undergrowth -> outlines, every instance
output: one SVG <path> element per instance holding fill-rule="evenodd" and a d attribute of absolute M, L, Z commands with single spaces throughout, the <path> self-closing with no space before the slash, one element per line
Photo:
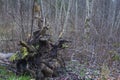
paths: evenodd
<path fill-rule="evenodd" d="M 25 76 L 27 75 L 21 76 L 16 76 L 15 73 L 12 72 L 8 70 L 3 66 L 0 66 L 0 80 L 30 80 L 32 78 L 29 76 Z"/>

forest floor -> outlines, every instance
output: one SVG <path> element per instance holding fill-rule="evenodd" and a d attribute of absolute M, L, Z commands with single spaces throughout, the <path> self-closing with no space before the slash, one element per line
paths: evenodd
<path fill-rule="evenodd" d="M 0 80 L 30 80 L 31 79 L 30 76 L 16 76 L 15 73 L 12 72 L 8 69 L 2 65 L 1 67 L 0 65 Z"/>
<path fill-rule="evenodd" d="M 67 73 L 66 70 L 63 76 L 63 72 L 59 77 L 53 78 L 49 78 L 46 80 L 120 80 L 120 73 L 116 73 L 116 75 L 112 73 L 111 72 L 108 68 L 109 67 L 103 66 L 102 69 L 99 69 L 95 67 L 97 66 L 91 67 L 89 67 L 85 65 L 81 64 L 80 65 L 78 61 L 69 61 L 71 62 L 66 62 L 66 67 Z M 0 66 L 0 80 L 34 80 L 36 79 L 31 79 L 31 77 L 29 76 L 24 76 L 26 75 L 22 76 L 16 76 L 15 73 L 12 72 L 5 68 L 6 67 Z"/>

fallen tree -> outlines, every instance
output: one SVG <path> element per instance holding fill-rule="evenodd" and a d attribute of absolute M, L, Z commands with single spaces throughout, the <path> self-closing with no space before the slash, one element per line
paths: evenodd
<path fill-rule="evenodd" d="M 6 59 L 11 57 L 14 53 L 0 53 L 0 59 Z"/>
<path fill-rule="evenodd" d="M 60 39 L 55 43 L 54 44 L 50 41 L 49 37 L 47 38 L 48 34 L 47 36 L 45 35 L 41 37 L 41 33 L 39 36 L 36 37 L 34 37 L 40 33 L 36 33 L 38 34 L 35 34 L 30 42 L 20 41 L 20 44 L 19 44 L 21 47 L 20 52 L 17 53 L 13 55 L 10 59 L 15 62 L 16 66 L 16 74 L 21 75 L 21 74 L 30 73 L 31 76 L 36 78 L 36 80 L 43 80 L 47 77 L 53 77 L 60 76 L 58 75 L 62 72 L 63 68 L 65 71 L 65 63 L 61 55 L 58 51 L 65 48 L 65 43 L 68 43 L 69 41 L 61 39 Z M 42 31 L 41 29 L 40 32 Z"/>
<path fill-rule="evenodd" d="M 26 75 L 24 74 L 30 75 L 37 80 L 44 80 L 49 77 L 56 77 L 64 73 L 65 69 L 65 64 L 64 60 L 62 56 L 59 52 L 61 50 L 67 48 L 66 43 L 69 43 L 69 41 L 59 38 L 58 41 L 52 43 L 51 36 L 44 31 L 42 30 L 48 30 L 48 28 L 43 26 L 41 30 L 38 29 L 37 31 L 33 32 L 33 36 L 27 41 L 19 41 L 18 47 L 19 46 L 20 46 L 20 50 L 15 53 L 7 53 L 9 54 L 0 53 L 0 64 L 4 64 L 8 66 L 5 66 L 10 69 L 10 70 L 14 72 L 18 75 Z"/>
<path fill-rule="evenodd" d="M 43 22 L 44 20 L 40 17 L 35 17 L 38 24 L 38 30 L 37 30 L 32 33 L 33 23 L 32 21 L 31 31 L 31 35 L 29 39 L 25 41 L 19 41 L 19 45 L 20 47 L 19 51 L 14 54 L 0 54 L 1 58 L 0 56 L 1 59 L 5 59 L 10 57 L 10 59 L 11 63 L 7 65 L 11 65 L 8 67 L 13 67 L 14 70 L 11 71 L 13 71 L 18 75 L 22 75 L 26 74 L 30 75 L 37 80 L 45 80 L 45 78 L 50 77 L 56 77 L 63 73 L 65 70 L 65 64 L 64 60 L 62 56 L 59 52 L 61 50 L 67 48 L 66 43 L 68 43 L 70 42 L 64 39 L 60 38 L 55 42 L 54 43 L 51 39 L 51 35 L 50 35 L 46 33 L 49 29 L 46 23 L 47 22 Z M 35 16 L 33 15 L 32 15 L 33 17 Z"/>

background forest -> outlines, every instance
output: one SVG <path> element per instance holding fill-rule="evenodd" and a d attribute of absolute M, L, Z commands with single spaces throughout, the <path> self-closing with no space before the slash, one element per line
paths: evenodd
<path fill-rule="evenodd" d="M 69 43 L 69 48 L 61 52 L 63 54 L 65 61 L 72 61 L 79 62 L 79 63 L 91 68 L 97 69 L 103 67 L 106 65 L 108 66 L 109 70 L 117 75 L 120 73 L 120 0 L 37 0 L 40 5 L 40 8 L 42 12 L 41 14 L 46 21 L 49 26 L 50 30 L 49 32 L 52 36 L 53 41 L 56 41 L 61 33 L 62 33 L 62 37 L 71 41 L 70 45 Z M 35 0 L 0 0 L 0 51 L 5 53 L 10 52 L 15 52 L 19 49 L 18 42 L 18 41 L 23 40 L 27 40 L 32 31 L 34 31 L 38 28 L 36 28 L 36 23 L 37 22 L 33 21 L 33 28 L 32 25 L 32 13 L 33 1 Z"/>

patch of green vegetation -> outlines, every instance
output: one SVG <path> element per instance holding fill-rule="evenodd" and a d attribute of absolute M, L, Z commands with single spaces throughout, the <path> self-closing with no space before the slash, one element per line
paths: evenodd
<path fill-rule="evenodd" d="M 22 47 L 20 51 L 21 52 L 16 52 L 15 54 L 10 57 L 10 61 L 19 60 L 20 59 L 24 59 L 28 54 L 27 48 L 26 47 Z"/>
<path fill-rule="evenodd" d="M 31 79 L 30 76 L 25 76 L 27 75 L 23 76 L 16 76 L 15 73 L 12 72 L 7 70 L 4 66 L 0 66 L 0 80 L 30 80 Z"/>
<path fill-rule="evenodd" d="M 120 55 L 115 51 L 114 50 L 110 50 L 109 53 L 110 56 L 112 61 L 120 61 Z"/>
<path fill-rule="evenodd" d="M 85 68 L 82 68 L 79 73 L 80 73 L 80 76 L 83 77 L 86 75 L 85 72 Z"/>
<path fill-rule="evenodd" d="M 10 77 L 9 76 L 8 80 L 30 80 L 30 77 L 28 76 L 22 76 L 18 77 L 14 75 Z"/>
<path fill-rule="evenodd" d="M 112 47 L 119 48 L 120 47 L 120 43 L 118 42 L 111 44 L 114 46 Z"/>

